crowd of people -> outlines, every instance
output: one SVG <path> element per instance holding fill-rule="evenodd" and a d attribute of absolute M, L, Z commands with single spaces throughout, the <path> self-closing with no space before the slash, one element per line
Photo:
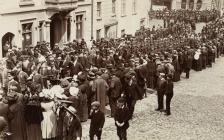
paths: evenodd
<path fill-rule="evenodd" d="M 179 22 L 192 23 L 190 24 L 195 23 L 203 22 L 207 23 L 216 19 L 220 17 L 220 11 L 214 9 L 212 10 L 187 10 L 183 9 L 177 10 L 176 9 L 172 10 L 162 9 L 164 10 L 154 10 L 149 12 L 149 17 L 153 19 L 161 19 L 165 21 L 170 22 L 172 19 L 174 22 L 175 23 Z"/>
<path fill-rule="evenodd" d="M 127 140 L 127 130 L 129 126 L 129 120 L 133 118 L 136 102 L 146 97 L 146 88 L 156 89 L 158 97 L 158 107 L 156 111 L 165 112 L 165 115 L 171 115 L 170 105 L 173 95 L 174 82 L 178 82 L 182 73 L 186 73 L 186 78 L 189 78 L 191 69 L 198 71 L 211 67 L 213 62 L 220 56 L 224 54 L 224 43 L 223 32 L 224 22 L 220 19 L 213 19 L 210 23 L 206 24 L 201 33 L 196 34 L 188 22 L 183 22 L 174 24 L 165 29 L 147 29 L 143 28 L 138 31 L 135 36 L 124 36 L 123 38 L 107 40 L 103 39 L 92 41 L 90 48 L 84 40 L 80 41 L 75 41 L 59 46 L 56 43 L 52 48 L 48 42 L 38 42 L 35 48 L 31 46 L 23 50 L 14 46 L 8 49 L 6 56 L 1 63 L 1 79 L 2 93 L 0 96 L 0 139 L 7 140 L 74 140 L 82 138 L 82 123 L 91 118 L 89 133 L 91 140 L 96 136 L 100 140 L 102 133 L 106 115 L 114 118 L 117 129 L 117 134 L 120 140 Z M 166 95 L 166 107 L 164 107 L 163 99 Z M 110 113 L 106 110 L 106 105 L 110 105 Z"/>

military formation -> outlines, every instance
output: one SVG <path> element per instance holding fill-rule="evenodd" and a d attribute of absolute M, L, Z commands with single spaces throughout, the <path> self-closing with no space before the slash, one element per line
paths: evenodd
<path fill-rule="evenodd" d="M 221 18 L 212 18 L 210 22 L 206 24 L 201 33 L 195 33 L 190 23 L 183 21 L 173 24 L 171 22 L 167 28 L 154 28 L 150 29 L 142 28 L 136 32 L 135 36 L 125 35 L 121 38 L 106 40 L 108 39 L 91 40 L 91 46 L 88 46 L 84 39 L 80 41 L 75 40 L 60 46 L 56 44 L 52 47 L 49 42 L 38 42 L 36 46 L 30 46 L 22 50 L 16 46 L 11 46 L 5 49 L 5 57 L 1 63 L 1 82 L 2 92 L 0 96 L 0 140 L 80 140 L 82 137 L 82 123 L 90 119 L 90 123 L 89 136 L 91 140 L 95 137 L 100 140 L 105 122 L 105 116 L 114 118 L 117 134 L 120 140 L 126 140 L 129 126 L 129 122 L 134 116 L 136 102 L 147 97 L 146 93 L 148 88 L 157 91 L 158 101 L 158 107 L 155 111 L 164 112 L 167 116 L 171 115 L 171 110 L 170 106 L 173 95 L 174 82 L 181 81 L 181 74 L 185 73 L 186 79 L 190 78 L 190 74 L 191 70 L 200 71 L 211 67 L 215 60 L 224 54 L 224 40 L 223 36 L 224 30 L 224 23 Z M 166 96 L 166 105 L 164 108 L 164 96 Z M 109 105 L 110 110 L 105 106 Z"/>

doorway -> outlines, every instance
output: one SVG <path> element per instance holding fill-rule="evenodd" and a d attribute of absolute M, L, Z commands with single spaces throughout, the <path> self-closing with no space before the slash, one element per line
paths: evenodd
<path fill-rule="evenodd" d="M 12 46 L 13 40 L 15 36 L 13 33 L 9 32 L 5 34 L 2 38 L 2 56 L 5 57 L 7 52 L 8 52 L 8 48 L 9 50 Z"/>

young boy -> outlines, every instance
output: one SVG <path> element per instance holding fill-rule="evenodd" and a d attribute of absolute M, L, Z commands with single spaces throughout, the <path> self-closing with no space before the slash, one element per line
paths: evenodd
<path fill-rule="evenodd" d="M 103 112 L 101 111 L 100 110 L 100 103 L 97 101 L 96 101 L 91 104 L 92 108 L 90 112 L 90 117 L 91 121 L 90 126 L 90 133 L 89 131 L 90 136 L 90 140 L 94 140 L 94 136 L 96 135 L 98 140 L 101 140 L 102 131 L 104 124 L 105 120 L 105 116 Z"/>
<path fill-rule="evenodd" d="M 115 111 L 114 120 L 115 118 L 115 124 L 117 128 L 117 134 L 120 140 L 127 140 L 127 130 L 129 127 L 129 123 L 128 121 L 130 120 L 131 116 L 129 109 L 125 106 L 125 99 L 123 98 L 119 98 L 117 102 L 117 107 Z"/>

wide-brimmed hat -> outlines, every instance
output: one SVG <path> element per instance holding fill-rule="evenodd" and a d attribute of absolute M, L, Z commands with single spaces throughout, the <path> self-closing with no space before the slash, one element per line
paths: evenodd
<path fill-rule="evenodd" d="M 75 116 L 77 112 L 77 111 L 74 107 L 70 106 L 67 108 L 67 110 L 68 112 Z"/>
<path fill-rule="evenodd" d="M 79 92 L 79 88 L 74 87 L 70 87 L 69 91 L 70 93 L 70 95 L 75 96 L 77 96 Z"/>
<path fill-rule="evenodd" d="M 7 101 L 16 101 L 18 98 L 18 93 L 14 91 L 12 91 L 8 93 L 5 98 Z"/>
<path fill-rule="evenodd" d="M 99 107 L 100 106 L 100 102 L 99 101 L 95 101 L 91 103 L 91 106 L 94 106 Z"/>
<path fill-rule="evenodd" d="M 95 79 L 96 77 L 96 75 L 92 72 L 90 71 L 87 76 L 88 79 Z"/>
<path fill-rule="evenodd" d="M 80 72 L 79 74 L 78 72 L 77 79 L 79 81 L 85 81 L 86 79 L 86 74 L 82 72 Z"/>
<path fill-rule="evenodd" d="M 60 82 L 61 87 L 65 88 L 69 86 L 70 84 L 68 80 L 66 79 L 61 79 Z"/>

